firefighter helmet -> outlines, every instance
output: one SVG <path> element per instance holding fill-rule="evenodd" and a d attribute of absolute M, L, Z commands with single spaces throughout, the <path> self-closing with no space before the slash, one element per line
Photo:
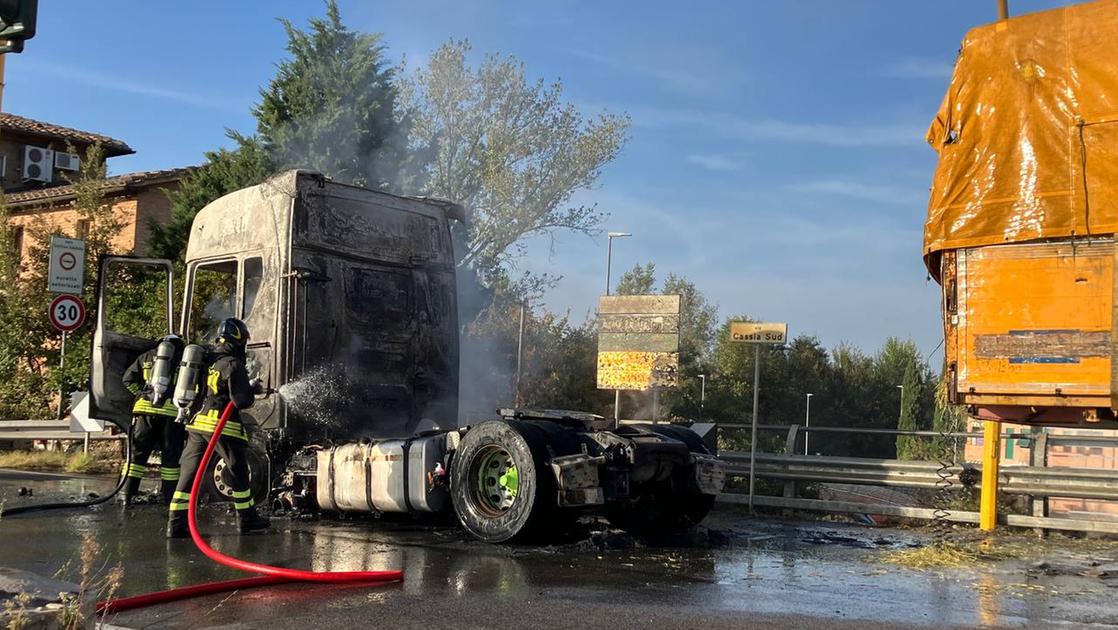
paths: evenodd
<path fill-rule="evenodd" d="M 226 318 L 219 324 L 214 340 L 217 344 L 230 344 L 234 346 L 245 347 L 248 342 L 250 337 L 248 328 L 244 322 L 235 318 Z"/>

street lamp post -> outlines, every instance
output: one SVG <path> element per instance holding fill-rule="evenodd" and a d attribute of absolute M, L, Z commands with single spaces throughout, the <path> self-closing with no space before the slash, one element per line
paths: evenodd
<path fill-rule="evenodd" d="M 703 419 L 704 414 L 705 396 L 705 388 L 706 374 L 699 374 L 698 376 L 701 382 L 700 401 L 700 419 Z"/>
<path fill-rule="evenodd" d="M 612 259 L 612 241 L 614 238 L 627 237 L 633 235 L 630 233 L 612 231 L 607 233 L 607 262 L 606 285 L 605 296 L 610 295 L 610 286 Z M 615 389 L 614 427 L 617 427 L 619 422 L 620 389 Z"/>
<path fill-rule="evenodd" d="M 904 389 L 904 384 L 895 386 L 900 390 L 900 403 L 898 419 L 903 415 Z"/>
<path fill-rule="evenodd" d="M 811 399 L 814 394 L 812 393 L 806 393 L 805 429 L 810 429 L 810 407 Z M 805 443 L 804 454 L 805 456 L 809 455 L 809 443 L 810 431 L 805 431 L 804 438 Z"/>
<path fill-rule="evenodd" d="M 617 238 L 632 236 L 632 233 L 614 232 L 607 232 L 607 263 L 606 286 L 605 295 L 610 295 L 611 266 L 612 256 L 612 239 Z"/>

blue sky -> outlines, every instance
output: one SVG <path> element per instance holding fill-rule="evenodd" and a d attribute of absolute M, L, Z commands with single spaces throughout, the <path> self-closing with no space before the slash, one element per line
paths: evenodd
<path fill-rule="evenodd" d="M 611 213 L 606 228 L 634 232 L 634 237 L 615 242 L 614 275 L 638 262 L 655 261 L 660 274 L 685 274 L 718 305 L 723 316 L 739 314 L 789 323 L 791 334 L 815 334 L 829 347 L 846 340 L 872 352 L 888 336 L 910 337 L 930 353 L 941 339 L 937 286 L 927 281 L 920 255 L 927 194 L 935 159 L 922 136 L 944 94 L 957 48 L 967 29 L 996 18 L 995 0 L 728 2 L 616 2 L 340 1 L 343 18 L 354 29 L 383 32 L 391 59 L 418 66 L 435 47 L 450 38 L 469 38 L 476 53 L 512 53 L 524 62 L 531 76 L 563 80 L 567 97 L 590 114 L 603 108 L 632 115 L 631 140 L 594 189 L 579 192 L 576 199 Z M 153 3 L 136 0 L 106 3 L 45 2 L 40 5 L 39 33 L 22 54 L 8 56 L 4 111 L 112 135 L 130 143 L 138 154 L 111 161 L 115 173 L 200 163 L 203 151 L 225 145 L 224 128 L 252 131 L 251 107 L 284 51 L 280 15 L 300 24 L 323 9 L 314 1 Z M 606 239 L 563 234 L 535 240 L 520 268 L 564 274 L 544 303 L 579 319 L 591 310 L 604 284 Z M 1053 0 L 1010 0 L 1014 15 L 1069 4 Z"/>

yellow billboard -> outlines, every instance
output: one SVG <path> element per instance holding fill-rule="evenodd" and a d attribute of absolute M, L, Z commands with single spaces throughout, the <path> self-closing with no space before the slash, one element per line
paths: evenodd
<path fill-rule="evenodd" d="M 655 387 L 673 387 L 677 385 L 679 333 L 680 295 L 666 296 L 602 296 L 599 302 L 599 334 L 597 372 L 597 387 L 603 389 L 646 390 Z"/>

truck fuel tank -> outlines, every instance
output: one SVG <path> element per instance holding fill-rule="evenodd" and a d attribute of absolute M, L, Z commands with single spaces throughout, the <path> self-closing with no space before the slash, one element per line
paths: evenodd
<path fill-rule="evenodd" d="M 316 490 L 318 507 L 323 510 L 358 512 L 437 512 L 447 506 L 449 497 L 445 485 L 430 482 L 428 473 L 433 473 L 443 462 L 447 447 L 447 434 L 438 434 L 420 437 L 338 445 L 318 452 Z"/>

